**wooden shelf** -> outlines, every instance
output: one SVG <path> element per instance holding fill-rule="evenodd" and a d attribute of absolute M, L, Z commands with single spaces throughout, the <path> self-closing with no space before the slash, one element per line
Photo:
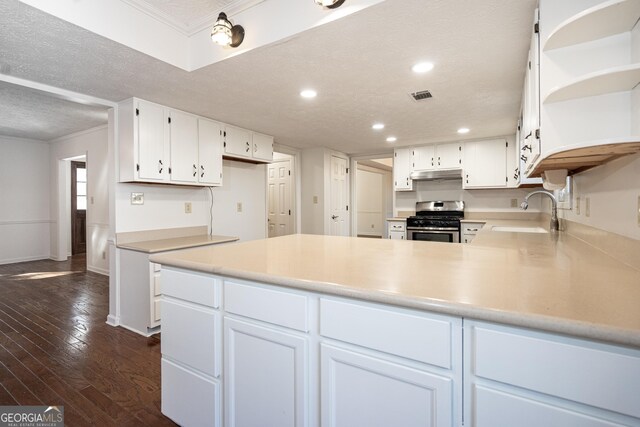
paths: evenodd
<path fill-rule="evenodd" d="M 608 69 L 588 74 L 568 84 L 554 88 L 548 94 L 543 103 L 547 104 L 586 97 L 631 90 L 640 82 L 640 64 L 631 64 Z"/>
<path fill-rule="evenodd" d="M 578 173 L 609 162 L 620 157 L 640 152 L 640 135 L 626 138 L 590 141 L 584 143 L 561 147 L 552 151 L 539 159 L 534 165 L 528 177 L 539 177 L 545 170 L 568 169 L 570 175 Z"/>
<path fill-rule="evenodd" d="M 570 18 L 559 25 L 548 37 L 543 49 L 545 51 L 573 45 L 598 39 L 626 32 L 631 30 L 640 17 L 640 0 L 611 0 L 590 8 Z"/>

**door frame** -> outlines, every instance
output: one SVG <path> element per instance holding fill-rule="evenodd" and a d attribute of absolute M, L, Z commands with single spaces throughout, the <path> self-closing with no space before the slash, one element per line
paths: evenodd
<path fill-rule="evenodd" d="M 70 162 L 70 180 L 68 184 L 70 188 L 70 213 L 71 231 L 70 235 L 71 243 L 71 255 L 76 255 L 74 248 L 74 243 L 75 241 L 74 236 L 76 228 L 76 224 L 77 198 L 77 187 L 76 183 L 77 179 L 77 169 L 84 169 L 87 177 L 86 185 L 88 190 L 88 170 L 86 161 L 72 160 Z M 87 231 L 87 227 L 86 227 L 89 203 L 88 196 L 87 194 L 87 209 L 85 209 L 85 255 L 87 252 L 86 243 Z"/>

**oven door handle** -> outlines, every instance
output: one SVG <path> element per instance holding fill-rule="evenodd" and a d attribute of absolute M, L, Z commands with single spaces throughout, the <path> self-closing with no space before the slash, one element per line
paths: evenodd
<path fill-rule="evenodd" d="M 459 229 L 454 227 L 436 227 L 432 228 L 414 227 L 407 227 L 407 231 L 408 230 L 427 233 L 430 232 L 444 232 L 459 231 Z"/>

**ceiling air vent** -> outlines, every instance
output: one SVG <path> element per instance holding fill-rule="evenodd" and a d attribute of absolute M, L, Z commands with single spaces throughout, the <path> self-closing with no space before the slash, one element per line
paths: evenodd
<path fill-rule="evenodd" d="M 425 91 L 421 91 L 410 93 L 410 95 L 414 100 L 415 101 L 419 101 L 424 100 L 430 98 L 432 98 L 432 93 L 428 90 L 423 90 Z"/>

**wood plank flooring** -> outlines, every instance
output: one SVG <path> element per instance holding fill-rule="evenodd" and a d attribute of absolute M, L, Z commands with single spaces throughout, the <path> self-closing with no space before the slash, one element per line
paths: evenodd
<path fill-rule="evenodd" d="M 64 262 L 45 260 L 0 266 L 0 405 L 64 405 L 65 426 L 99 425 L 104 426 L 170 426 L 176 425 L 160 413 L 160 340 L 158 336 L 146 338 L 124 329 L 111 327 L 105 323 L 108 312 L 108 278 L 85 270 L 85 257 L 81 255 Z"/>

